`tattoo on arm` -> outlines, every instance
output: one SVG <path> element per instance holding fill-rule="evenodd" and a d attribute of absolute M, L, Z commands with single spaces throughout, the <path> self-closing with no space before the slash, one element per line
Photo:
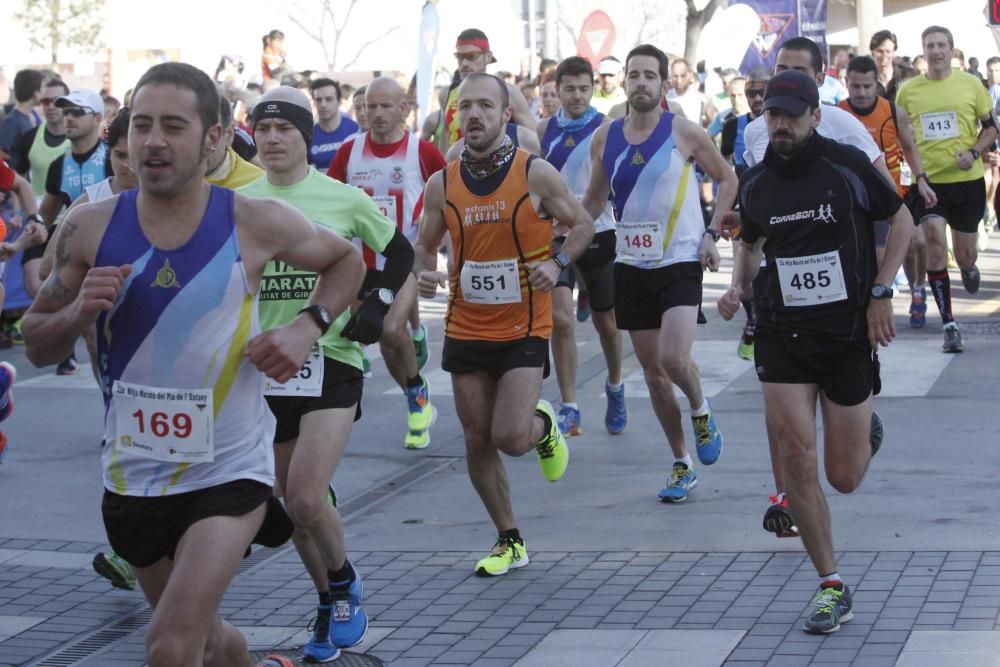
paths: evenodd
<path fill-rule="evenodd" d="M 62 281 L 60 276 L 62 269 L 70 262 L 70 254 L 68 248 L 68 239 L 73 236 L 78 226 L 70 220 L 65 220 L 61 225 L 56 242 L 56 249 L 53 268 L 49 278 L 42 287 L 42 293 L 45 298 L 57 301 L 66 300 L 70 295 L 71 291 Z"/>

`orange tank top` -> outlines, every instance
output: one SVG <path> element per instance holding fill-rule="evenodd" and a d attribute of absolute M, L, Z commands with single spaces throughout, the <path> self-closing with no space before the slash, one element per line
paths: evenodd
<path fill-rule="evenodd" d="M 449 303 L 445 323 L 445 335 L 456 339 L 503 342 L 528 337 L 550 338 L 552 328 L 551 293 L 535 290 L 526 282 L 530 271 L 526 263 L 543 261 L 551 257 L 552 220 L 541 217 L 531 202 L 527 179 L 530 153 L 518 148 L 508 172 L 497 188 L 484 197 L 470 191 L 463 181 L 460 160 L 451 161 L 445 173 L 445 203 L 444 217 L 453 245 L 456 260 L 450 279 Z"/>
<path fill-rule="evenodd" d="M 897 124 L 894 115 L 894 106 L 890 101 L 882 97 L 878 97 L 874 110 L 869 115 L 861 115 L 854 111 L 846 99 L 839 102 L 838 106 L 856 117 L 868 130 L 876 143 L 883 152 L 886 164 L 900 195 L 904 195 L 904 189 L 901 183 L 901 165 L 902 155 L 898 140 Z"/>

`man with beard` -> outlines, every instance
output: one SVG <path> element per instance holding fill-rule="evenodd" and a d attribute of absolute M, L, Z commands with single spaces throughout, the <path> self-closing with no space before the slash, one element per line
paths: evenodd
<path fill-rule="evenodd" d="M 514 146 L 503 130 L 512 115 L 508 86 L 492 75 L 471 73 L 459 87 L 456 103 L 466 146 L 461 159 L 431 177 L 425 189 L 425 207 L 417 248 L 420 296 L 432 299 L 438 287 L 450 283 L 442 368 L 451 373 L 456 409 L 464 431 L 469 475 L 499 534 L 491 552 L 474 567 L 479 576 L 498 576 L 528 564 L 528 554 L 514 517 L 509 480 L 499 453 L 517 457 L 536 450 L 544 477 L 553 483 L 562 477 L 568 462 L 568 450 L 550 403 L 538 400 L 548 360 L 548 339 L 552 331 L 551 292 L 561 271 L 582 254 L 593 236 L 593 223 L 552 165 Z M 446 231 L 450 235 L 456 259 L 450 278 L 436 269 L 438 248 Z M 551 217 L 570 229 L 560 252 L 553 254 Z"/>
<path fill-rule="evenodd" d="M 614 312 L 614 277 L 615 221 L 611 203 L 607 202 L 595 222 L 595 235 L 584 254 L 561 274 L 552 295 L 553 307 L 552 347 L 562 403 L 558 414 L 559 429 L 564 435 L 571 436 L 582 434 L 581 415 L 576 399 L 577 352 L 572 291 L 578 273 L 589 292 L 594 326 L 598 332 L 608 371 L 605 388 L 607 403 L 605 425 L 608 432 L 616 436 L 625 430 L 628 420 L 622 374 L 621 333 L 616 326 Z M 590 139 L 607 118 L 592 106 L 593 70 L 587 59 L 575 56 L 561 62 L 556 69 L 555 80 L 561 106 L 555 117 L 541 121 L 537 130 L 544 158 L 559 170 L 570 191 L 580 199 L 584 196 L 590 180 Z M 564 243 L 561 226 L 557 226 L 557 244 Z"/>
<path fill-rule="evenodd" d="M 730 289 L 719 299 L 718 309 L 726 320 L 739 311 L 741 297 L 756 275 L 754 297 L 758 315 L 755 361 L 764 396 L 768 433 L 785 474 L 788 495 L 805 547 L 819 575 L 820 585 L 803 628 L 808 633 L 832 633 L 852 617 L 852 595 L 838 572 L 833 549 L 829 510 L 818 477 L 815 412 L 818 398 L 823 415 L 826 479 L 842 494 L 857 489 L 882 438 L 870 441 L 873 390 L 878 391 L 878 361 L 874 349 L 888 344 L 895 335 L 890 286 L 914 233 L 913 219 L 892 186 L 859 149 L 822 138 L 816 131 L 822 114 L 815 78 L 793 70 L 777 74 L 768 84 L 764 106 L 770 145 L 762 162 L 748 170 L 740 181 L 741 252 L 737 257 Z M 888 220 L 892 226 L 881 268 L 875 262 L 873 225 L 876 220 Z M 768 261 L 758 275 L 762 249 Z"/>
<path fill-rule="evenodd" d="M 714 464 L 721 454 L 723 438 L 701 385 L 700 372 L 691 355 L 702 291 L 703 269 L 718 270 L 719 256 L 716 246 L 723 213 L 731 208 L 737 189 L 737 178 L 700 125 L 661 108 L 662 91 L 670 71 L 667 56 L 655 46 L 645 44 L 634 47 L 627 57 L 625 86 L 630 110 L 627 116 L 597 129 L 591 142 L 591 178 L 583 204 L 593 218 L 599 217 L 611 196 L 616 217 L 615 316 L 618 328 L 628 331 L 650 393 L 651 403 L 671 449 L 673 462 L 668 481 L 658 494 L 663 502 L 683 502 L 698 481 L 685 441 L 680 411 L 672 386 L 679 386 L 689 401 L 699 460 L 705 465 Z M 704 225 L 694 170 L 697 164 L 719 185 L 719 204 L 707 229 Z"/>

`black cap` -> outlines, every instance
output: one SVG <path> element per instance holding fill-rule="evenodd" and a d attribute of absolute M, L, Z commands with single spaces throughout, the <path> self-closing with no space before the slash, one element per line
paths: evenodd
<path fill-rule="evenodd" d="M 800 116 L 808 110 L 819 106 L 819 97 L 817 85 L 813 78 L 797 70 L 786 70 L 771 78 L 767 84 L 764 97 L 764 110 L 775 108 L 781 109 L 794 116 Z"/>

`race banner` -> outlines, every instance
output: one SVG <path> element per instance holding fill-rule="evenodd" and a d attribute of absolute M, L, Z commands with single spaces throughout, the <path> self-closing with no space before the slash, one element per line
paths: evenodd
<path fill-rule="evenodd" d="M 741 64 L 741 71 L 745 72 L 756 65 L 763 65 L 773 70 L 778 49 L 788 39 L 801 35 L 809 37 L 818 43 L 825 54 L 826 50 L 825 32 L 826 28 L 826 12 L 827 0 L 730 0 L 730 5 L 745 4 L 756 12 L 760 21 L 760 28 Z"/>
<path fill-rule="evenodd" d="M 416 100 L 419 111 L 419 121 L 421 125 L 428 114 L 434 86 L 434 79 L 433 62 L 437 46 L 439 27 L 439 19 L 436 4 L 437 0 L 430 0 L 423 6 L 418 43 L 416 83 Z"/>

